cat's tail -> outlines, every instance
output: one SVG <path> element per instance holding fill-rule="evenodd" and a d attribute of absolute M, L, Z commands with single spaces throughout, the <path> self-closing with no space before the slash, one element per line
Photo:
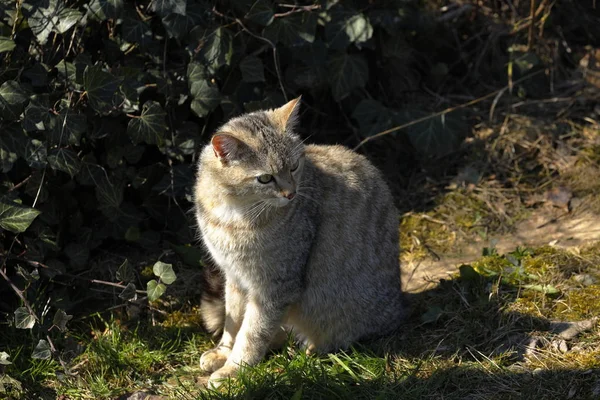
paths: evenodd
<path fill-rule="evenodd" d="M 224 293 L 225 279 L 221 272 L 212 262 L 209 261 L 204 263 L 202 278 L 202 294 L 200 308 L 200 315 L 206 329 L 215 336 L 220 336 L 223 330 L 225 319 L 225 308 Z"/>

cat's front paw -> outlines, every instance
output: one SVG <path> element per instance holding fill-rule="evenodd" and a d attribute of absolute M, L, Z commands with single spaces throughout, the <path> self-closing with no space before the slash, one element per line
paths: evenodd
<path fill-rule="evenodd" d="M 201 369 L 207 372 L 212 372 L 216 371 L 224 365 L 230 353 L 230 349 L 222 348 L 218 347 L 213 349 L 209 350 L 202 354 L 200 361 L 200 365 Z"/>
<path fill-rule="evenodd" d="M 208 383 L 208 385 L 214 388 L 217 388 L 231 378 L 235 378 L 239 369 L 239 367 L 235 365 L 226 365 L 211 374 Z"/>

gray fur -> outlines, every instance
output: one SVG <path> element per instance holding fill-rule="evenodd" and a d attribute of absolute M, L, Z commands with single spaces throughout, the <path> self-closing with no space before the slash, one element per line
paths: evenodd
<path fill-rule="evenodd" d="M 329 351 L 346 347 L 360 339 L 387 334 L 400 327 L 405 310 L 400 285 L 398 218 L 390 192 L 379 172 L 366 158 L 341 146 L 304 145 L 293 132 L 299 104 L 297 99 L 278 109 L 250 114 L 234 119 L 220 129 L 227 140 L 244 144 L 232 159 L 219 156 L 214 143 L 205 147 L 200 157 L 195 194 L 196 215 L 204 244 L 225 277 L 225 319 L 223 336 L 217 347 L 203 354 L 200 367 L 211 372 L 211 383 L 234 375 L 241 364 L 258 364 L 283 325 L 304 341 L 308 351 Z M 254 178 L 262 174 L 273 174 L 275 181 L 265 185 Z M 295 192 L 296 196 L 290 200 L 282 196 Z M 299 161 L 298 169 L 292 172 L 295 162 Z"/>

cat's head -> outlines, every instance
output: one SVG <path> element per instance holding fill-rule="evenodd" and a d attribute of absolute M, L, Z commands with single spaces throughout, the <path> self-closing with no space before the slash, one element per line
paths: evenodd
<path fill-rule="evenodd" d="M 222 189 L 231 197 L 235 197 L 242 203 L 248 204 L 264 201 L 271 205 L 280 207 L 289 204 L 296 196 L 304 165 L 304 144 L 294 132 L 301 98 L 296 98 L 279 108 L 245 114 L 229 121 L 213 136 L 210 144 L 215 158 L 220 162 L 216 163 L 218 170 L 216 176 Z"/>

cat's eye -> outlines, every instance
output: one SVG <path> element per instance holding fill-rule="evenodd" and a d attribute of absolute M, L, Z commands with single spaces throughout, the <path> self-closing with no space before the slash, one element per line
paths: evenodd
<path fill-rule="evenodd" d="M 257 177 L 258 182 L 263 183 L 261 184 L 266 184 L 272 181 L 273 180 L 273 176 L 269 174 L 264 174 Z"/>
<path fill-rule="evenodd" d="M 297 170 L 299 166 L 299 159 L 295 161 L 295 162 L 291 167 L 290 171 L 292 171 L 292 172 Z"/>

